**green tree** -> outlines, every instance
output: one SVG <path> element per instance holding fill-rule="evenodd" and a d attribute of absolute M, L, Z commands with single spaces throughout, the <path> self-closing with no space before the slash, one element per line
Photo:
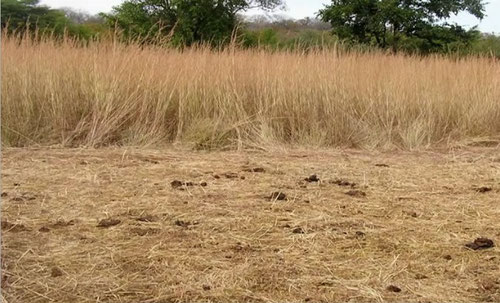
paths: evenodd
<path fill-rule="evenodd" d="M 500 36 L 498 36 L 491 34 L 482 34 L 481 38 L 473 45 L 472 50 L 473 53 L 486 55 L 493 56 L 500 58 Z"/>
<path fill-rule="evenodd" d="M 112 13 L 103 15 L 111 26 L 117 26 L 122 29 L 127 37 L 151 37 L 159 34 L 164 36 L 172 34 L 173 41 L 179 44 L 188 45 L 198 42 L 207 42 L 217 45 L 228 41 L 237 23 L 237 14 L 242 11 L 257 7 L 270 10 L 282 4 L 283 0 L 127 0 L 122 5 L 115 7 Z"/>
<path fill-rule="evenodd" d="M 107 36 L 111 34 L 111 30 L 108 25 L 103 18 L 99 15 L 92 15 L 83 11 L 75 10 L 71 8 L 60 8 L 59 10 L 63 12 L 68 20 L 70 21 L 69 30 L 77 36 L 86 40 L 88 39 L 101 37 L 102 36 Z"/>
<path fill-rule="evenodd" d="M 97 15 L 93 15 L 88 13 L 84 11 L 78 10 L 68 7 L 59 8 L 59 10 L 63 12 L 68 19 L 73 23 L 78 24 L 103 24 L 104 22 L 103 18 L 101 16 Z"/>
<path fill-rule="evenodd" d="M 455 50 L 469 47 L 473 41 L 479 37 L 479 33 L 476 29 L 466 30 L 459 25 L 445 23 L 446 19 L 460 12 L 466 11 L 480 19 L 484 18 L 484 4 L 482 0 L 332 0 L 331 4 L 319 11 L 319 16 L 323 21 L 331 23 L 334 32 L 339 38 L 365 44 L 396 50 L 402 49 L 427 53 L 431 52 Z"/>
<path fill-rule="evenodd" d="M 26 31 L 33 32 L 38 31 L 42 34 L 53 34 L 60 36 L 66 33 L 74 37 L 85 39 L 89 39 L 95 37 L 100 32 L 105 30 L 104 26 L 95 23 L 97 19 L 87 16 L 86 24 L 79 24 L 68 18 L 67 11 L 62 10 L 52 9 L 43 5 L 39 5 L 40 0 L 1 0 L 1 24 L 2 30 L 6 30 L 10 33 L 14 32 L 23 33 Z"/>
<path fill-rule="evenodd" d="M 65 17 L 64 13 L 58 10 L 50 9 L 49 7 L 39 5 L 39 0 L 1 0 L 1 27 L 10 31 L 17 30 L 23 30 L 27 29 L 32 30 L 38 29 L 43 31 L 48 30 L 53 31 L 57 34 L 61 34 L 69 24 L 69 20 Z"/>

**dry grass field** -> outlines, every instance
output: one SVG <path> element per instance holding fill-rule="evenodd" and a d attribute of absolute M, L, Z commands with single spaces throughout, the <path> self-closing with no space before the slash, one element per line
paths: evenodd
<path fill-rule="evenodd" d="M 484 57 L 422 57 L 376 52 L 356 53 L 338 49 L 316 50 L 305 53 L 239 49 L 232 46 L 218 52 L 200 46 L 182 50 L 104 41 L 82 46 L 73 41 L 46 40 L 36 43 L 3 35 L 1 44 L 2 236 L 2 303 L 32 302 L 159 303 L 181 302 L 500 302 L 500 61 Z"/>
<path fill-rule="evenodd" d="M 13 147 L 47 145 L 98 147 L 111 145 L 138 146 L 156 146 L 167 143 L 180 142 L 200 149 L 227 148 L 265 148 L 279 144 L 326 147 L 401 149 L 419 149 L 431 146 L 447 146 L 472 140 L 500 140 L 500 60 L 471 57 L 455 59 L 436 56 L 424 57 L 385 54 L 380 52 L 360 53 L 331 50 L 318 50 L 307 53 L 293 52 L 272 53 L 262 50 L 243 50 L 231 48 L 216 53 L 204 47 L 181 50 L 148 47 L 135 44 L 126 46 L 112 41 L 93 43 L 86 47 L 80 47 L 71 41 L 57 42 L 50 40 L 35 44 L 29 41 L 4 36 L 1 46 L 2 66 L 2 144 Z"/>
<path fill-rule="evenodd" d="M 2 280 L 3 302 L 129 302 L 147 303 L 194 302 L 500 302 L 500 153 L 497 147 L 456 149 L 444 151 L 392 152 L 292 149 L 263 152 L 194 152 L 186 150 L 113 148 L 89 149 L 4 148 L 2 164 Z M 497 246 L 475 251 L 464 246 L 479 237 L 486 237 L 496 242 Z M 284 193 L 287 197 L 271 197 L 274 192 Z"/>

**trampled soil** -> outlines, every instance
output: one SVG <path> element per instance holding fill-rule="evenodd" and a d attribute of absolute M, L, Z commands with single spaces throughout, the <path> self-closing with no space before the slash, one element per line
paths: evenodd
<path fill-rule="evenodd" d="M 500 302 L 500 150 L 496 148 L 439 152 L 377 152 L 288 150 L 275 152 L 193 152 L 182 150 L 103 149 L 99 150 L 60 149 L 3 149 L 2 177 L 2 287 L 4 302 L 139 302 L 143 303 L 198 302 Z"/>

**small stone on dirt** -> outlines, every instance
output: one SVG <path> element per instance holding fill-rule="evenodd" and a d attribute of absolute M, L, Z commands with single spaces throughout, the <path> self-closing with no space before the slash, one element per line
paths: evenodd
<path fill-rule="evenodd" d="M 179 220 L 177 220 L 173 223 L 177 226 L 178 226 L 182 227 L 187 228 L 191 225 L 191 222 L 187 221 Z"/>
<path fill-rule="evenodd" d="M 360 231 L 356 231 L 355 235 L 357 236 L 355 237 L 364 237 L 366 234 L 364 232 Z"/>
<path fill-rule="evenodd" d="M 115 226 L 121 223 L 121 220 L 117 219 L 113 219 L 109 218 L 111 219 L 104 219 L 99 222 L 97 226 L 97 227 L 104 228 L 108 228 L 114 226 Z"/>
<path fill-rule="evenodd" d="M 8 229 L 14 226 L 15 225 L 7 221 L 1 221 L 1 229 L 3 230 Z"/>
<path fill-rule="evenodd" d="M 184 182 L 177 180 L 175 180 L 171 182 L 171 186 L 174 188 L 178 188 L 183 186 L 184 184 Z"/>
<path fill-rule="evenodd" d="M 390 285 L 385 289 L 389 291 L 398 293 L 402 291 L 401 288 L 397 287 L 399 286 L 392 285 Z"/>
<path fill-rule="evenodd" d="M 452 260 L 452 256 L 450 255 L 446 255 L 442 257 L 444 258 L 444 259 L 449 261 Z"/>
<path fill-rule="evenodd" d="M 464 246 L 473 250 L 480 250 L 492 248 L 494 247 L 494 243 L 493 240 L 486 238 L 477 238 L 474 242 L 468 243 Z"/>
<path fill-rule="evenodd" d="M 17 202 L 33 201 L 36 200 L 36 196 L 33 194 L 28 192 L 24 192 L 19 195 L 11 198 L 10 201 Z"/>
<path fill-rule="evenodd" d="M 7 287 L 8 283 L 8 276 L 6 275 L 2 275 L 1 280 L 1 289 L 5 289 Z"/>
<path fill-rule="evenodd" d="M 51 270 L 51 277 L 56 278 L 54 277 L 59 277 L 64 275 L 63 271 L 58 267 L 53 267 Z"/>
<path fill-rule="evenodd" d="M 239 175 L 235 173 L 226 173 L 222 175 L 228 179 L 235 179 L 239 177 Z"/>
<path fill-rule="evenodd" d="M 221 176 L 217 175 L 212 176 L 216 179 L 220 179 L 220 177 Z"/>
<path fill-rule="evenodd" d="M 491 192 L 493 189 L 490 187 L 481 187 L 474 189 L 479 193 L 484 193 Z"/>
<path fill-rule="evenodd" d="M 336 179 L 338 180 L 330 181 L 331 184 L 335 184 L 339 186 L 345 187 L 349 186 L 353 188 L 356 187 L 357 184 L 352 182 L 346 181 L 348 180 Z"/>
<path fill-rule="evenodd" d="M 352 190 L 347 192 L 344 194 L 354 197 L 366 197 L 366 193 L 362 191 L 358 190 Z"/>
<path fill-rule="evenodd" d="M 481 289 L 482 289 L 486 291 L 493 291 L 500 290 L 500 281 L 497 282 L 496 280 L 492 279 L 486 279 L 479 283 Z"/>
<path fill-rule="evenodd" d="M 4 220 L 5 221 L 1 221 L 1 227 L 2 231 L 15 232 L 20 232 L 29 230 L 23 225 L 21 224 L 14 224 Z"/>
<path fill-rule="evenodd" d="M 299 227 L 295 228 L 291 231 L 295 234 L 305 234 L 305 232 L 303 228 Z"/>
<path fill-rule="evenodd" d="M 24 199 L 28 201 L 31 201 L 36 200 L 36 197 L 28 194 L 23 194 Z"/>
<path fill-rule="evenodd" d="M 306 182 L 311 182 L 309 183 L 315 182 L 319 182 L 320 180 L 316 174 L 314 174 L 310 176 L 309 177 L 304 179 Z"/>
<path fill-rule="evenodd" d="M 50 232 L 50 229 L 47 227 L 44 226 L 40 228 L 39 231 L 40 232 L 47 233 L 45 232 Z"/>
<path fill-rule="evenodd" d="M 270 197 L 271 200 L 275 200 L 282 201 L 286 199 L 286 194 L 282 192 L 273 192 Z"/>
<path fill-rule="evenodd" d="M 423 274 L 418 273 L 415 275 L 415 279 L 420 280 L 426 279 L 429 277 Z"/>
<path fill-rule="evenodd" d="M 189 187 L 198 186 L 203 186 L 203 187 L 207 186 L 207 183 L 205 182 L 199 183 L 199 184 L 194 182 L 188 181 L 190 182 L 185 182 L 177 180 L 175 180 L 171 182 L 171 184 L 172 188 L 182 190 L 184 190 L 183 186 Z"/>
<path fill-rule="evenodd" d="M 414 211 L 404 211 L 404 213 L 408 216 L 415 218 L 419 217 L 418 216 L 418 214 Z"/>

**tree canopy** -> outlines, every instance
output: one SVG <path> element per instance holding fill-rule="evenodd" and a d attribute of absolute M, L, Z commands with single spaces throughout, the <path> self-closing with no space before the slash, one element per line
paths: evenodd
<path fill-rule="evenodd" d="M 15 31 L 19 33 L 24 33 L 28 31 L 33 34 L 36 30 L 40 33 L 49 33 L 59 37 L 65 33 L 70 35 L 85 39 L 89 39 L 98 35 L 99 32 L 103 32 L 107 30 L 97 16 L 92 16 L 88 14 L 68 9 L 52 9 L 44 5 L 40 5 L 40 0 L 1 0 L 1 24 L 2 30 L 6 30 L 11 33 Z"/>
<path fill-rule="evenodd" d="M 113 13 L 104 15 L 110 25 L 117 26 L 123 30 L 127 36 L 135 37 L 139 36 L 143 37 L 159 34 L 171 34 L 174 41 L 180 44 L 189 45 L 198 42 L 208 42 L 214 44 L 219 44 L 228 41 L 237 23 L 237 13 L 248 9 L 257 7 L 269 10 L 283 4 L 283 0 L 128 0 L 113 9 Z"/>
<path fill-rule="evenodd" d="M 40 0 L 1 0 L 1 24 L 3 29 L 7 28 L 9 30 L 21 30 L 27 28 L 32 29 L 37 28 L 41 30 L 51 30 L 58 33 L 63 32 L 69 23 L 63 12 L 39 5 Z"/>
<path fill-rule="evenodd" d="M 353 48 L 360 44 L 390 49 L 397 51 L 416 52 L 424 54 L 433 52 L 466 54 L 477 53 L 500 56 L 500 37 L 492 35 L 482 35 L 474 28 L 468 30 L 456 24 L 447 23 L 449 17 L 461 12 L 468 12 L 480 19 L 484 17 L 484 0 L 334 0 L 317 14 L 321 21 L 312 19 L 292 20 L 277 16 L 269 17 L 245 18 L 240 13 L 252 8 L 259 8 L 270 11 L 285 4 L 285 0 L 126 0 L 109 14 L 92 15 L 69 8 L 54 9 L 40 4 L 40 0 L 1 0 L 1 24 L 3 32 L 20 34 L 31 33 L 30 37 L 44 37 L 33 32 L 44 33 L 59 37 L 66 33 L 84 41 L 114 36 L 127 40 L 137 38 L 144 42 L 159 41 L 156 37 L 167 37 L 168 44 L 187 46 L 197 43 L 209 43 L 216 46 L 229 42 L 233 34 L 237 34 L 239 44 L 245 47 L 262 47 L 274 50 L 285 49 L 302 49 L 336 46 L 339 40 L 352 42 Z M 350 47 L 350 43 L 342 43 L 342 47 Z"/>
<path fill-rule="evenodd" d="M 480 19 L 484 17 L 484 4 L 482 0 L 332 0 L 331 4 L 320 10 L 319 15 L 323 21 L 331 23 L 334 33 L 341 38 L 364 44 L 375 45 L 385 48 L 412 50 L 418 50 L 424 52 L 445 51 L 451 48 L 465 47 L 478 37 L 478 32 L 475 28 L 467 30 L 456 24 L 449 24 L 445 21 L 453 15 L 465 11 Z"/>

